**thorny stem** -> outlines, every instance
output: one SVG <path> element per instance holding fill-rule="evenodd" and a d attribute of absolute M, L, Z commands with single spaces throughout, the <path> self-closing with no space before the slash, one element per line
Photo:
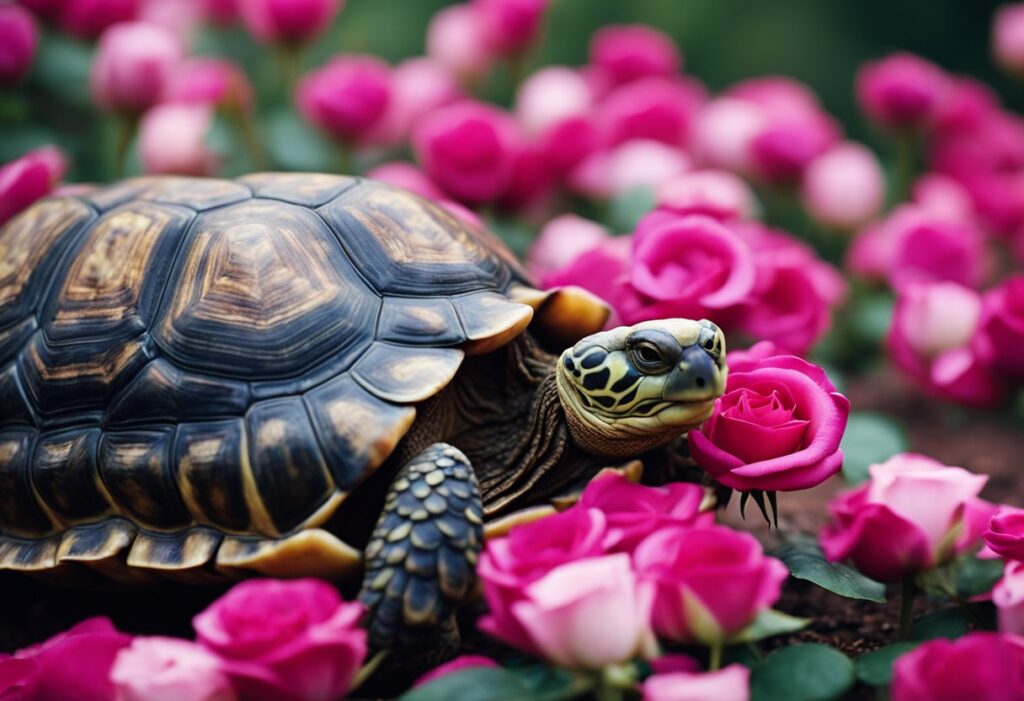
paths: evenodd
<path fill-rule="evenodd" d="M 916 597 L 917 589 L 914 574 L 909 574 L 903 578 L 901 591 L 899 620 L 897 632 L 897 641 L 906 641 L 910 639 L 913 621 L 913 615 L 914 601 Z"/>

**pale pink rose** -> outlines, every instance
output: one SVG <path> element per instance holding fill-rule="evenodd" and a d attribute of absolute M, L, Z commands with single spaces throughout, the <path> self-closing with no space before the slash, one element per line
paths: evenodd
<path fill-rule="evenodd" d="M 977 545 L 994 508 L 977 497 L 987 480 L 987 476 L 972 474 L 962 468 L 947 466 L 923 455 L 902 453 L 869 468 L 871 478 L 867 483 L 841 494 L 828 505 L 833 519 L 820 533 L 820 542 L 827 557 L 834 561 L 850 558 L 861 572 L 873 578 L 887 582 L 897 581 L 908 575 L 945 564 L 957 555 Z"/>
<path fill-rule="evenodd" d="M 927 173 L 915 182 L 912 193 L 912 202 L 926 213 L 939 219 L 969 223 L 973 222 L 974 208 L 970 194 L 953 178 L 937 173 Z"/>
<path fill-rule="evenodd" d="M 366 173 L 366 177 L 388 183 L 405 189 L 431 200 L 440 200 L 444 198 L 444 194 L 429 178 L 421 169 L 411 163 L 400 161 L 392 161 L 379 164 Z"/>
<path fill-rule="evenodd" d="M 488 74 L 496 57 L 485 39 L 480 22 L 479 14 L 471 3 L 449 5 L 435 14 L 428 25 L 426 39 L 426 55 L 438 62 L 464 82 L 475 82 Z"/>
<path fill-rule="evenodd" d="M 1024 635 L 1024 562 L 1009 562 L 1005 569 L 1004 576 L 994 587 L 992 591 L 992 600 L 997 609 L 998 617 L 998 624 L 1000 632 L 1018 635 Z"/>
<path fill-rule="evenodd" d="M 701 170 L 683 174 L 665 181 L 657 188 L 656 195 L 657 208 L 681 215 L 690 214 L 703 214 L 723 221 L 737 218 L 744 219 L 751 217 L 756 207 L 755 197 L 749 186 L 740 178 L 726 171 L 714 170 Z"/>
<path fill-rule="evenodd" d="M 207 176 L 214 175 L 220 168 L 220 159 L 206 142 L 214 121 L 214 110 L 210 105 L 169 103 L 156 106 L 147 111 L 141 120 L 139 136 L 139 153 L 144 173 L 150 174 L 169 174 Z"/>
<path fill-rule="evenodd" d="M 695 673 L 680 672 L 665 674 L 656 674 L 646 679 L 643 684 L 643 701 L 747 701 L 750 697 L 749 685 L 750 669 L 740 664 L 731 664 L 715 672 Z"/>
<path fill-rule="evenodd" d="M 337 55 L 326 64 L 302 77 L 296 89 L 296 103 L 306 119 L 341 141 L 357 143 L 365 139 L 379 124 L 385 115 L 392 97 L 391 69 L 383 60 L 370 55 Z"/>
<path fill-rule="evenodd" d="M 201 4 L 200 0 L 141 0 L 137 18 L 141 21 L 156 24 L 167 29 L 186 42 L 190 42 L 204 18 L 204 9 Z"/>
<path fill-rule="evenodd" d="M 236 0 L 236 7 L 246 28 L 253 37 L 262 43 L 273 44 L 299 45 L 312 41 L 328 28 L 342 7 L 342 0 Z"/>
<path fill-rule="evenodd" d="M 818 222 L 828 227 L 843 230 L 852 230 L 868 222 L 880 212 L 885 198 L 885 178 L 878 160 L 872 151 L 855 142 L 845 142 L 834 147 L 810 162 L 803 176 L 801 191 L 802 200 L 809 214 Z"/>
<path fill-rule="evenodd" d="M 501 668 L 494 660 L 488 657 L 477 655 L 462 655 L 435 668 L 419 677 L 413 684 L 413 688 L 420 687 L 447 675 L 469 668 Z"/>
<path fill-rule="evenodd" d="M 997 11 L 993 20 L 992 51 L 995 58 L 1002 67 L 1009 72 L 1018 75 L 1024 73 L 1024 4 L 1016 3 L 1002 6 Z"/>
<path fill-rule="evenodd" d="M 78 701 L 110 701 L 114 696 L 114 688 L 109 678 L 109 671 L 119 651 L 131 643 L 131 637 L 116 630 L 109 619 L 97 617 L 86 620 L 38 645 L 15 652 L 13 656 L 0 655 L 0 698 L 13 701 L 53 701 L 71 699 Z"/>
<path fill-rule="evenodd" d="M 1024 381 L 1024 274 L 1017 273 L 1009 277 L 996 287 L 984 294 L 982 301 L 982 310 L 975 350 L 981 362 L 1003 376 L 1017 382 Z"/>
<path fill-rule="evenodd" d="M 710 645 L 721 644 L 739 633 L 778 600 L 788 571 L 781 561 L 764 555 L 762 547 L 752 535 L 720 526 L 696 528 L 668 526 L 654 532 L 638 545 L 633 556 L 636 569 L 642 582 L 652 583 L 656 588 L 652 625 L 660 635 L 677 642 L 697 642 Z"/>
<path fill-rule="evenodd" d="M 385 114 L 366 136 L 371 143 L 395 144 L 407 141 L 416 122 L 425 114 L 463 99 L 464 95 L 454 74 L 439 62 L 427 57 L 420 57 L 407 60 L 397 65 L 391 72 L 391 96 Z"/>
<path fill-rule="evenodd" d="M 483 103 L 465 101 L 435 111 L 418 121 L 413 133 L 413 145 L 417 159 L 429 177 L 454 199 L 472 205 L 495 200 L 505 192 L 512 180 L 516 154 L 521 148 L 521 138 L 516 123 L 508 114 L 495 107 Z"/>
<path fill-rule="evenodd" d="M 893 666 L 892 701 L 1007 701 L 1024 698 L 1024 644 L 1016 636 L 984 632 L 973 632 L 956 640 L 938 639 L 926 642 L 916 649 L 899 657 Z"/>
<path fill-rule="evenodd" d="M 568 120 L 587 116 L 593 108 L 593 96 L 585 80 L 577 70 L 563 66 L 547 66 L 528 76 L 520 86 L 516 96 L 515 115 L 527 136 L 536 137 Z"/>
<path fill-rule="evenodd" d="M 220 659 L 202 647 L 190 641 L 174 638 L 153 637 L 134 639 L 130 645 L 119 652 L 110 671 L 110 679 L 114 686 L 116 701 L 237 701 L 237 697 L 221 667 Z"/>
<path fill-rule="evenodd" d="M 984 534 L 985 543 L 995 554 L 1009 560 L 1024 561 L 1024 509 L 1002 506 L 992 517 Z"/>
<path fill-rule="evenodd" d="M 716 401 L 713 415 L 699 430 L 688 433 L 690 452 L 695 461 L 720 483 L 741 490 L 794 491 L 815 486 L 840 470 L 842 463 L 840 444 L 849 414 L 850 402 L 837 391 L 820 368 L 794 356 L 769 354 L 775 347 L 759 344 L 757 355 L 745 355 L 731 362 L 725 394 Z"/>
<path fill-rule="evenodd" d="M 861 109 L 871 118 L 886 127 L 898 129 L 910 129 L 922 127 L 934 119 L 948 87 L 949 79 L 941 69 L 925 59 L 909 53 L 897 53 L 875 62 L 866 63 L 858 72 L 856 88 Z"/>
<path fill-rule="evenodd" d="M 177 37 L 163 27 L 146 23 L 122 23 L 112 27 L 102 35 L 91 67 L 90 88 L 94 101 L 108 111 L 132 114 L 140 113 L 157 103 L 164 93 L 173 72 L 181 61 L 183 49 Z"/>
<path fill-rule="evenodd" d="M 775 120 L 787 121 L 821 114 L 820 104 L 815 94 L 808 86 L 788 76 L 770 75 L 741 81 L 728 89 L 727 94 L 758 105 Z"/>
<path fill-rule="evenodd" d="M 252 110 L 253 101 L 253 90 L 244 72 L 235 63 L 223 59 L 200 57 L 187 59 L 177 66 L 166 85 L 163 100 L 169 102 L 199 103 L 210 104 L 223 109 L 244 112 Z"/>
<path fill-rule="evenodd" d="M 682 67 L 682 55 L 670 36 L 648 25 L 638 24 L 634 25 L 608 25 L 595 32 L 590 42 L 589 53 L 591 63 L 597 68 L 614 84 L 622 84 L 646 77 L 670 77 L 677 74 Z"/>
<path fill-rule="evenodd" d="M 726 96 L 712 99 L 700 113 L 695 126 L 693 144 L 699 160 L 706 165 L 717 168 L 722 168 L 743 174 L 751 174 L 754 170 L 752 147 L 753 141 L 768 123 L 768 115 L 763 108 L 747 100 Z"/>
<path fill-rule="evenodd" d="M 39 199 L 49 194 L 63 177 L 67 167 L 66 157 L 57 147 L 47 146 L 27 153 L 20 158 L 0 166 L 0 226 Z"/>
<path fill-rule="evenodd" d="M 652 77 L 638 80 L 616 88 L 606 95 L 598 107 L 597 119 L 611 146 L 638 139 L 659 141 L 671 146 L 682 147 L 688 143 L 692 126 L 706 99 L 705 89 L 695 80 L 681 77 L 673 78 Z"/>
<path fill-rule="evenodd" d="M 654 588 L 647 582 L 638 581 L 627 554 L 621 553 L 559 565 L 526 587 L 523 598 L 512 605 L 511 614 L 530 638 L 530 648 L 557 665 L 574 669 L 600 669 L 608 665 L 625 663 L 639 657 L 653 657 L 657 652 L 657 645 L 650 624 Z"/>
<path fill-rule="evenodd" d="M 254 579 L 239 583 L 192 620 L 198 643 L 219 656 L 224 670 L 241 698 L 251 701 L 331 701 L 347 692 L 366 655 L 368 634 L 358 625 L 365 609 L 360 603 L 345 603 L 334 588 L 324 581 L 309 579 L 285 580 Z"/>
<path fill-rule="evenodd" d="M 621 144 L 609 150 L 596 152 L 582 161 L 569 175 L 569 184 L 577 192 L 598 199 L 607 198 L 639 188 L 656 188 L 664 182 L 690 169 L 691 162 L 683 151 L 659 141 L 644 139 L 636 139 Z"/>
<path fill-rule="evenodd" d="M 621 315 L 641 307 L 643 302 L 629 283 L 629 275 L 632 240 L 631 236 L 617 236 L 578 256 L 567 266 L 550 274 L 543 282 L 547 288 L 574 285 L 584 288 L 607 302 L 614 309 L 605 327 L 612 328 L 624 322 Z"/>
<path fill-rule="evenodd" d="M 495 55 L 506 56 L 521 54 L 533 44 L 538 37 L 548 0 L 470 0 L 479 18 L 479 26 L 485 43 Z"/>
<path fill-rule="evenodd" d="M 0 85 L 10 85 L 19 82 L 28 72 L 31 67 L 37 43 L 37 28 L 32 16 L 28 11 L 21 7 L 13 5 L 1 5 L 0 10 Z"/>
<path fill-rule="evenodd" d="M 573 214 L 563 214 L 549 221 L 544 225 L 526 253 L 526 266 L 533 278 L 545 286 L 548 276 L 565 267 L 582 254 L 598 246 L 610 237 L 610 233 L 604 226 Z"/>
<path fill-rule="evenodd" d="M 83 39 L 94 39 L 100 36 L 110 27 L 123 22 L 130 22 L 138 19 L 141 0 L 63 0 L 60 4 L 58 20 L 61 27 L 64 31 Z"/>

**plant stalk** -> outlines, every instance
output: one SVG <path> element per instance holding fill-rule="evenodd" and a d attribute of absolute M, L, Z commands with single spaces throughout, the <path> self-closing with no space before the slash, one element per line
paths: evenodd
<path fill-rule="evenodd" d="M 719 642 L 712 643 L 710 647 L 709 664 L 708 671 L 716 671 L 720 669 L 721 665 L 724 645 L 720 640 Z"/>
<path fill-rule="evenodd" d="M 915 578 L 913 574 L 906 575 L 902 582 L 901 592 L 899 621 L 897 631 L 897 641 L 908 641 L 911 635 L 913 620 L 913 611 L 917 590 Z"/>

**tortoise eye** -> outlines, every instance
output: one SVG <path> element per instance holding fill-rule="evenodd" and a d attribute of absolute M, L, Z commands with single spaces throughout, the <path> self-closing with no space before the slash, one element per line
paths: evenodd
<path fill-rule="evenodd" d="M 660 374 L 668 371 L 672 367 L 672 363 L 657 346 L 651 343 L 639 343 L 629 349 L 630 360 L 636 369 L 646 374 Z"/>

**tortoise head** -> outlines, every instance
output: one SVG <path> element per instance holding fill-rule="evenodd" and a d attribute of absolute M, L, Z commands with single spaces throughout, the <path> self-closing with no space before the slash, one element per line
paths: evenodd
<path fill-rule="evenodd" d="M 727 374 L 724 335 L 716 325 L 706 320 L 664 319 L 613 329 L 588 336 L 561 354 L 556 371 L 558 390 L 572 436 L 583 449 L 592 454 L 610 457 L 634 456 L 669 441 L 701 423 L 710 416 L 715 401 L 724 391 Z"/>

